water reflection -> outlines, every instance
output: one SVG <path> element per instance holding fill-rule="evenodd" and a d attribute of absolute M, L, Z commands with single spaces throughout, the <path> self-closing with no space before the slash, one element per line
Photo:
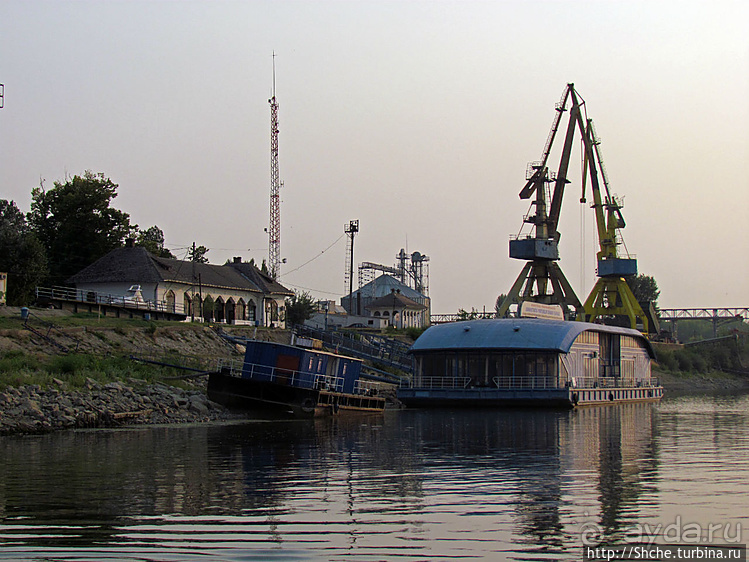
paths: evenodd
<path fill-rule="evenodd" d="M 621 539 L 642 516 L 658 509 L 662 485 L 659 443 L 672 443 L 671 431 L 694 431 L 687 421 L 674 422 L 650 404 L 590 407 L 570 412 L 532 411 L 402 411 L 374 417 L 294 422 L 261 422 L 207 426 L 141 428 L 112 431 L 76 431 L 45 436 L 0 439 L 0 538 L 5 545 L 0 557 L 31 558 L 43 551 L 49 559 L 70 560 L 84 552 L 124 556 L 185 560 L 197 555 L 225 560 L 252 559 L 392 559 L 477 558 L 559 560 L 580 558 L 580 526 L 593 523 L 608 538 Z M 715 446 L 725 445 L 719 426 L 732 420 L 712 418 Z M 728 442 L 748 450 L 746 443 Z"/>

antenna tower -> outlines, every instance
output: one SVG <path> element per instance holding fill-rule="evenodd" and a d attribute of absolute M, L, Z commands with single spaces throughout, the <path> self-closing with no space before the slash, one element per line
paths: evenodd
<path fill-rule="evenodd" d="M 280 180 L 278 154 L 279 150 L 278 139 L 279 130 L 278 123 L 278 110 L 279 106 L 276 100 L 275 73 L 275 52 L 273 52 L 273 77 L 272 96 L 269 100 L 271 111 L 271 175 L 270 198 L 270 216 L 268 232 L 269 238 L 269 262 L 268 266 L 271 277 L 276 280 L 280 274 L 280 188 L 284 185 Z"/>

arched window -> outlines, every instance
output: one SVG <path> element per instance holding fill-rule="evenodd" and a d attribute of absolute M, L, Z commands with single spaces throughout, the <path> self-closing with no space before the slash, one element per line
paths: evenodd
<path fill-rule="evenodd" d="M 166 312 L 175 312 L 175 300 L 176 300 L 174 291 L 170 289 L 165 295 L 166 305 Z"/>
<path fill-rule="evenodd" d="M 204 320 L 208 321 L 212 321 L 214 317 L 214 301 L 210 294 L 205 296 L 203 300 L 202 313 Z"/>
<path fill-rule="evenodd" d="M 255 322 L 256 318 L 256 304 L 253 300 L 249 300 L 247 306 L 247 320 Z"/>
<path fill-rule="evenodd" d="M 225 312 L 226 322 L 230 324 L 234 322 L 235 318 L 235 304 L 234 299 L 230 297 L 227 301 L 225 307 Z"/>
<path fill-rule="evenodd" d="M 214 317 L 216 322 L 224 322 L 226 317 L 225 310 L 225 304 L 223 298 L 220 296 L 216 298 L 214 306 Z"/>

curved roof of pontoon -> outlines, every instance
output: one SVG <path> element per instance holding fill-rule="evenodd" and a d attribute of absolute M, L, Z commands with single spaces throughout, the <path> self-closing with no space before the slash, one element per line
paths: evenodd
<path fill-rule="evenodd" d="M 426 330 L 411 347 L 411 352 L 474 350 L 547 350 L 568 353 L 577 337 L 584 331 L 592 331 L 628 335 L 644 341 L 650 357 L 655 357 L 652 347 L 642 333 L 633 329 L 581 322 L 523 318 L 519 319 L 510 318 L 504 319 L 473 320 L 435 325 Z"/>

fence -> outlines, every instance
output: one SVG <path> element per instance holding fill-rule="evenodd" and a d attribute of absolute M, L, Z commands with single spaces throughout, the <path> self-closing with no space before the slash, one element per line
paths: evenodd
<path fill-rule="evenodd" d="M 650 388 L 658 386 L 658 381 L 654 376 L 647 380 L 637 380 L 630 378 L 601 377 L 597 378 L 576 377 L 571 381 L 559 384 L 556 377 L 548 376 L 513 376 L 509 377 L 492 377 L 493 386 L 483 388 L 492 389 L 541 389 L 574 388 Z M 421 377 L 415 384 L 404 383 L 404 387 L 451 389 L 473 388 L 471 377 Z"/>
<path fill-rule="evenodd" d="M 186 315 L 183 303 L 171 303 L 164 301 L 152 301 L 134 297 L 89 291 L 64 287 L 54 287 L 50 288 L 36 287 L 36 299 L 61 300 L 89 304 L 111 306 L 116 306 L 129 309 L 150 312 L 159 312 Z"/>

